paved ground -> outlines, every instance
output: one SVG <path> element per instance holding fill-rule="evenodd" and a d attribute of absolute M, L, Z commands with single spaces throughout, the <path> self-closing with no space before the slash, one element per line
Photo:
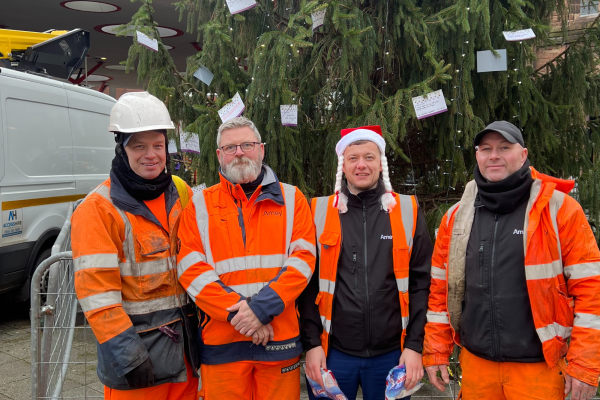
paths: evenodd
<path fill-rule="evenodd" d="M 31 365 L 29 305 L 10 303 L 0 299 L 0 355 L 0 400 L 22 400 L 31 399 Z M 62 393 L 64 398 L 102 398 L 102 386 L 96 377 L 96 353 L 95 340 L 89 329 L 78 329 L 75 334 L 72 349 L 71 361 L 78 364 L 69 365 Z M 425 387 L 412 399 L 444 399 L 451 400 L 450 392 L 443 394 L 433 391 L 430 387 Z M 303 378 L 301 400 L 308 399 Z M 362 395 L 359 395 L 358 400 L 362 400 Z"/>

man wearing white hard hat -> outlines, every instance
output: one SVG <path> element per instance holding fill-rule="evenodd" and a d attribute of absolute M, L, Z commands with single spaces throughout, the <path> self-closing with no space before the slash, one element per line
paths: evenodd
<path fill-rule="evenodd" d="M 406 367 L 406 389 L 412 389 L 423 376 L 422 356 L 424 329 L 429 289 L 432 246 L 423 215 L 414 196 L 400 195 L 393 192 L 389 177 L 384 138 L 379 125 L 341 130 L 342 137 L 336 147 L 338 162 L 334 195 L 312 199 L 311 207 L 317 235 L 318 263 L 312 278 L 299 301 L 302 340 L 306 355 L 306 375 L 323 386 L 320 368 L 331 370 L 347 399 L 354 400 L 361 385 L 364 400 L 378 400 L 384 398 L 387 373 L 394 367 L 403 363 Z M 314 398 L 309 390 L 309 398 Z"/>
<path fill-rule="evenodd" d="M 177 280 L 176 259 L 178 248 L 177 234 L 181 212 L 192 195 L 191 189 L 182 181 L 170 174 L 166 131 L 174 128 L 165 104 L 146 92 L 123 94 L 111 111 L 109 131 L 114 133 L 117 144 L 109 179 L 93 190 L 77 208 L 72 217 L 72 244 L 75 272 L 75 289 L 83 311 L 98 341 L 98 376 L 105 387 L 104 397 L 111 400 L 156 399 L 196 399 L 198 390 L 198 360 L 196 339 L 197 319 L 193 304 Z"/>

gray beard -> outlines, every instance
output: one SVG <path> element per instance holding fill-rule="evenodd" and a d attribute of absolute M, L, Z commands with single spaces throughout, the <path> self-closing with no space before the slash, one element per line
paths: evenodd
<path fill-rule="evenodd" d="M 260 173 L 261 172 L 262 164 L 261 160 L 257 160 L 253 161 L 246 157 L 237 158 L 227 165 L 222 167 L 222 171 L 231 182 L 235 184 L 239 184 L 248 183 L 256 180 Z"/>

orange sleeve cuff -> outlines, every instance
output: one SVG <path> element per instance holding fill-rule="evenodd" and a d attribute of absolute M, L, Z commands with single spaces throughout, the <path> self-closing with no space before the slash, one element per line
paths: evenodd
<path fill-rule="evenodd" d="M 426 367 L 437 365 L 448 365 L 450 364 L 449 360 L 450 356 L 450 354 L 446 354 L 434 353 L 435 354 L 431 354 L 423 355 L 423 366 Z"/>
<path fill-rule="evenodd" d="M 598 382 L 600 374 L 598 372 L 587 369 L 577 365 L 573 363 L 569 363 L 566 369 L 566 373 L 573 378 L 590 385 L 594 386 L 598 386 Z"/>

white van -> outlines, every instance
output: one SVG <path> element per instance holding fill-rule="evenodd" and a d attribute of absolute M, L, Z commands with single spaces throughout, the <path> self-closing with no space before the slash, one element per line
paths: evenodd
<path fill-rule="evenodd" d="M 2 228 L 0 236 L 0 294 L 14 290 L 14 299 L 23 301 L 29 298 L 30 278 L 37 265 L 50 255 L 51 248 L 66 218 L 68 203 L 82 198 L 108 177 L 115 146 L 113 135 L 107 131 L 110 111 L 116 100 L 96 91 L 33 74 L 0 68 L 0 202 L 2 210 Z"/>

